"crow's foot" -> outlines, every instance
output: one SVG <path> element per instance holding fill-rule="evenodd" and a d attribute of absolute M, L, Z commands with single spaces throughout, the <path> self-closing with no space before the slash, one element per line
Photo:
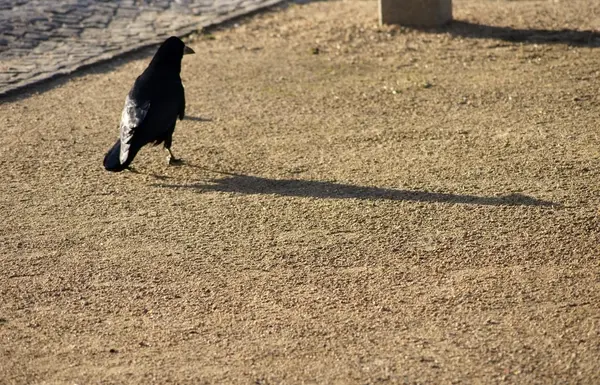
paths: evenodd
<path fill-rule="evenodd" d="M 167 155 L 167 160 L 169 165 L 179 165 L 183 163 L 183 162 L 180 158 L 176 158 L 173 154 L 169 147 L 167 150 L 169 153 L 168 157 Z"/>

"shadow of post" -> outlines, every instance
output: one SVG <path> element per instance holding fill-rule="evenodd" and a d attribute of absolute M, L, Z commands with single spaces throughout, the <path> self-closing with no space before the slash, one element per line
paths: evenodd
<path fill-rule="evenodd" d="M 566 44 L 572 46 L 600 47 L 600 31 L 586 30 L 563 29 L 559 30 L 535 29 L 521 29 L 509 27 L 487 25 L 458 20 L 455 20 L 439 28 L 416 28 L 425 32 L 446 32 L 454 36 L 470 38 L 497 39 L 512 42 L 519 42 L 533 44 Z"/>
<path fill-rule="evenodd" d="M 534 198 L 519 194 L 512 194 L 500 197 L 485 197 L 473 195 L 428 192 L 415 190 L 402 190 L 334 183 L 330 182 L 289 179 L 283 180 L 228 173 L 220 173 L 228 176 L 221 178 L 211 179 L 204 183 L 184 184 L 153 184 L 157 187 L 179 189 L 191 189 L 199 192 L 214 191 L 247 194 L 259 194 L 302 197 L 309 197 L 327 199 L 348 199 L 383 200 L 448 203 L 453 204 L 464 204 L 502 206 L 559 206 L 559 204 Z"/>

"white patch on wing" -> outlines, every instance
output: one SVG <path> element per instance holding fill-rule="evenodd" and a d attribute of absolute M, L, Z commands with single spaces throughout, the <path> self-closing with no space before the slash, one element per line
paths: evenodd
<path fill-rule="evenodd" d="M 122 114 L 120 126 L 120 139 L 121 143 L 120 152 L 120 163 L 123 164 L 127 159 L 131 143 L 135 129 L 139 126 L 145 117 L 150 106 L 150 102 L 137 103 L 128 96 L 126 98 L 125 105 Z"/>

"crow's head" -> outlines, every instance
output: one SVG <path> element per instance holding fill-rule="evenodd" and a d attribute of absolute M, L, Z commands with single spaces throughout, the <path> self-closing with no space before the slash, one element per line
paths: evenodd
<path fill-rule="evenodd" d="M 184 44 L 182 40 L 177 37 L 173 36 L 164 41 L 155 54 L 151 64 L 156 67 L 167 68 L 179 71 L 181 67 L 181 62 L 183 55 L 196 53 L 192 49 Z"/>

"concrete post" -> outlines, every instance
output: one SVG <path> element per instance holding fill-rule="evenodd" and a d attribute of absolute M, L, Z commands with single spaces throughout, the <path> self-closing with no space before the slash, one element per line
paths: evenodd
<path fill-rule="evenodd" d="M 409 26 L 434 27 L 442 25 L 452 20 L 452 0 L 379 0 L 380 24 L 399 24 Z"/>

